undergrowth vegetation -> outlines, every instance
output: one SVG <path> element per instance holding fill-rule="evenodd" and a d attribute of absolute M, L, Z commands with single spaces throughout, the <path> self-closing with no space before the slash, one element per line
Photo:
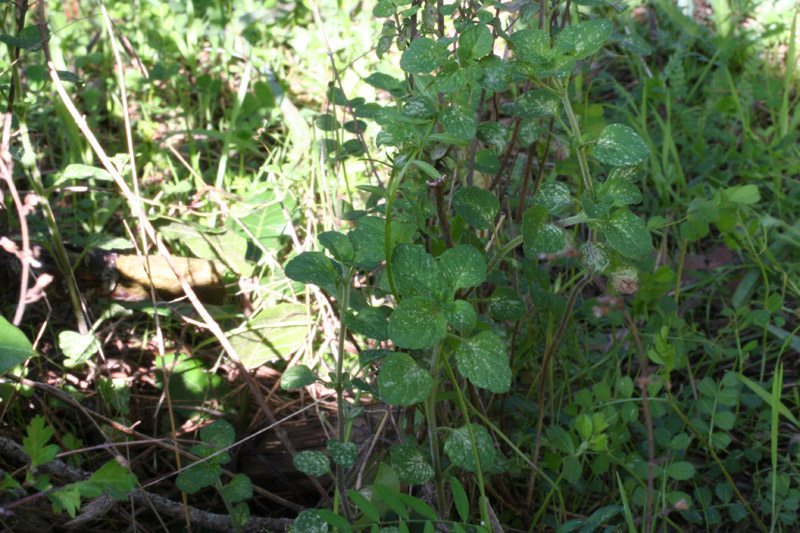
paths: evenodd
<path fill-rule="evenodd" d="M 300 1 L 152 0 L 140 3 L 0 3 L 0 91 L 3 96 L 0 207 L 0 522 L 9 531 L 63 528 L 222 531 L 797 531 L 800 505 L 800 358 L 800 106 L 796 6 L 715 0 L 710 4 L 677 2 L 432 0 Z"/>

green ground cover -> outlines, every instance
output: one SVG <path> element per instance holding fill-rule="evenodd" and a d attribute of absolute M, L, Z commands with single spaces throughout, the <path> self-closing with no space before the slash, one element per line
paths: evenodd
<path fill-rule="evenodd" d="M 648 4 L 587 0 L 560 2 L 356 0 L 147 2 L 0 4 L 0 91 L 4 97 L 0 187 L 0 373 L 0 525 L 9 530 L 57 528 L 86 512 L 87 528 L 144 530 L 447 531 L 796 531 L 800 494 L 800 393 L 800 274 L 800 115 L 796 13 L 792 5 L 719 0 L 685 7 L 661 0 Z M 123 301 L 85 292 L 83 258 L 109 253 L 127 257 L 163 257 L 200 259 L 183 279 L 197 290 L 200 263 L 222 270 L 227 297 L 152 301 L 147 280 L 140 296 Z M 300 419 L 314 425 L 308 442 L 291 430 Z M 284 455 L 263 459 L 267 437 Z M 31 291 L 20 305 L 21 280 Z M 46 255 L 29 261 L 29 247 Z"/>

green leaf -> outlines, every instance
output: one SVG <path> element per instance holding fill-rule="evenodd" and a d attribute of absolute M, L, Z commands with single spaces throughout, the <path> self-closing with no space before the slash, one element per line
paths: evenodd
<path fill-rule="evenodd" d="M 455 193 L 453 203 L 456 213 L 460 215 L 466 223 L 480 230 L 491 228 L 495 217 L 499 210 L 499 199 L 490 191 L 474 186 L 469 186 L 460 189 Z"/>
<path fill-rule="evenodd" d="M 283 303 L 267 307 L 248 319 L 246 323 L 232 331 L 226 332 L 226 335 L 237 352 L 246 368 L 253 368 L 278 359 L 286 359 L 299 348 L 304 345 L 307 328 L 307 311 L 305 305 Z"/>
<path fill-rule="evenodd" d="M 365 82 L 375 88 L 380 90 L 384 90 L 391 93 L 399 92 L 403 90 L 403 83 L 399 79 L 387 74 L 379 72 L 375 72 L 364 78 Z"/>
<path fill-rule="evenodd" d="M 401 69 L 412 74 L 427 74 L 434 70 L 442 63 L 443 57 L 438 44 L 433 40 L 429 38 L 418 38 L 413 40 L 409 46 L 403 53 L 401 57 L 400 64 Z"/>
<path fill-rule="evenodd" d="M 408 444 L 393 446 L 390 451 L 392 465 L 399 479 L 405 483 L 421 485 L 426 483 L 432 479 L 434 475 L 433 468 L 425 459 L 416 446 Z"/>
<path fill-rule="evenodd" d="M 33 349 L 31 343 L 22 331 L 10 323 L 0 314 L 0 375 L 5 373 L 17 365 L 23 363 L 29 358 L 38 355 Z"/>
<path fill-rule="evenodd" d="M 64 330 L 59 333 L 58 339 L 59 345 L 66 358 L 65 365 L 70 368 L 74 368 L 84 363 L 98 351 L 100 346 L 93 333 L 81 334 L 74 331 Z"/>
<path fill-rule="evenodd" d="M 235 442 L 235 431 L 231 424 L 225 420 L 217 420 L 212 423 L 202 428 L 200 434 L 202 442 L 218 450 L 229 447 Z"/>
<path fill-rule="evenodd" d="M 343 533 L 351 533 L 352 529 L 346 519 L 326 509 L 319 509 L 317 512 L 318 516 L 325 520 L 329 525 L 333 526 Z M 326 528 L 325 531 L 329 531 Z"/>
<path fill-rule="evenodd" d="M 398 496 L 402 502 L 404 504 L 409 507 L 415 512 L 429 520 L 437 520 L 436 512 L 427 504 L 418 498 L 403 493 L 399 493 Z M 426 522 L 426 527 L 424 530 L 425 533 L 429 533 L 427 527 L 430 522 Z M 433 529 L 431 525 L 430 532 L 432 533 Z"/>
<path fill-rule="evenodd" d="M 49 494 L 48 497 L 53 504 L 53 510 L 57 512 L 66 511 L 70 516 L 74 518 L 77 510 L 81 508 L 81 496 L 79 488 L 75 485 L 71 485 L 57 490 Z"/>
<path fill-rule="evenodd" d="M 229 483 L 223 487 L 222 496 L 230 502 L 235 503 L 253 497 L 253 487 L 250 478 L 246 475 L 241 473 L 233 477 Z"/>
<path fill-rule="evenodd" d="M 649 148 L 643 139 L 636 134 L 630 127 L 620 124 L 612 124 L 605 127 L 601 133 L 594 148 L 594 157 L 603 163 L 615 166 L 622 166 L 633 165 L 642 161 L 649 156 Z"/>
<path fill-rule="evenodd" d="M 502 340 L 490 331 L 484 331 L 469 339 L 462 341 L 455 352 L 455 356 L 459 372 L 473 383 L 477 387 L 484 388 L 496 393 L 503 393 L 509 390 L 512 377 L 504 344 Z"/>
<path fill-rule="evenodd" d="M 296 531 L 307 533 L 328 533 L 329 530 L 328 523 L 318 514 L 317 509 L 308 509 L 301 512 L 296 518 L 293 525 Z"/>
<path fill-rule="evenodd" d="M 327 442 L 327 449 L 333 461 L 346 469 L 351 468 L 355 462 L 358 454 L 358 446 L 352 442 L 344 442 L 332 439 Z"/>
<path fill-rule="evenodd" d="M 0 34 L 0 41 L 11 46 L 31 51 L 38 50 L 42 45 L 43 41 L 41 33 L 38 26 L 34 25 L 27 26 L 16 36 L 5 34 Z"/>
<path fill-rule="evenodd" d="M 753 184 L 748 184 L 726 188 L 725 193 L 729 201 L 744 205 L 751 205 L 760 202 L 760 193 L 757 185 Z"/>
<path fill-rule="evenodd" d="M 585 21 L 573 26 L 568 26 L 562 30 L 558 37 L 557 49 L 568 52 L 574 50 L 574 56 L 576 60 L 580 60 L 596 53 L 610 37 L 613 29 L 613 24 L 609 19 L 598 18 L 593 20 Z"/>
<path fill-rule="evenodd" d="M 474 450 L 467 427 L 463 426 L 450 432 L 444 446 L 444 450 L 449 459 L 457 466 L 474 473 L 478 471 L 475 459 Z M 497 473 L 504 470 L 505 459 L 499 451 L 494 448 L 492 440 L 486 428 L 477 424 L 472 424 L 476 445 L 483 473 Z"/>
<path fill-rule="evenodd" d="M 244 530 L 250 520 L 250 511 L 249 506 L 243 502 L 236 505 L 233 509 L 231 513 L 231 520 L 237 528 L 238 525 L 238 530 Z"/>
<path fill-rule="evenodd" d="M 348 493 L 350 499 L 362 512 L 367 518 L 373 522 L 380 522 L 381 515 L 376 507 L 365 497 L 360 493 L 353 490 L 349 490 Z"/>
<path fill-rule="evenodd" d="M 665 471 L 669 477 L 678 480 L 687 480 L 692 478 L 695 473 L 695 469 L 693 465 L 686 461 L 678 461 L 668 465 L 665 469 Z"/>
<path fill-rule="evenodd" d="M 175 484 L 178 489 L 187 494 L 194 494 L 203 488 L 211 485 L 218 480 L 222 473 L 222 468 L 218 463 L 210 464 L 201 463 L 190 467 L 179 474 L 175 480 Z"/>
<path fill-rule="evenodd" d="M 438 92 L 445 93 L 456 93 L 465 85 L 467 80 L 465 70 L 454 60 L 447 61 L 437 74 L 433 85 L 433 89 Z"/>
<path fill-rule="evenodd" d="M 536 29 L 525 29 L 517 31 L 511 35 L 510 40 L 514 52 L 521 60 L 532 63 L 537 64 L 541 63 L 550 54 L 550 37 L 547 31 Z"/>
<path fill-rule="evenodd" d="M 533 257 L 537 254 L 534 249 L 534 244 L 545 226 L 548 216 L 547 208 L 542 205 L 535 205 L 525 211 L 523 215 L 522 232 L 525 256 Z"/>
<path fill-rule="evenodd" d="M 498 147 L 502 147 L 506 144 L 508 137 L 508 128 L 503 124 L 496 122 L 484 122 L 479 125 L 477 133 L 478 139 L 489 145 L 494 145 Z"/>
<path fill-rule="evenodd" d="M 530 250 L 535 254 L 556 254 L 563 250 L 566 245 L 566 239 L 562 230 L 558 227 L 552 224 L 545 224 L 530 247 Z"/>
<path fill-rule="evenodd" d="M 486 280 L 486 263 L 480 252 L 474 246 L 461 244 L 446 250 L 438 259 L 440 271 L 450 286 L 454 291 L 462 288 L 467 288 L 479 285 Z"/>
<path fill-rule="evenodd" d="M 349 329 L 356 333 L 363 335 L 369 338 L 381 341 L 388 340 L 389 338 L 387 316 L 382 309 L 366 306 L 356 312 L 349 309 L 345 316 L 345 323 Z"/>
<path fill-rule="evenodd" d="M 477 151 L 475 158 L 475 169 L 476 171 L 488 174 L 494 174 L 500 169 L 500 159 L 491 148 Z"/>
<path fill-rule="evenodd" d="M 329 231 L 319 234 L 318 239 L 320 245 L 327 249 L 337 261 L 348 264 L 355 259 L 355 249 L 351 241 L 348 236 L 340 232 L 334 231 Z"/>
<path fill-rule="evenodd" d="M 445 319 L 432 301 L 421 297 L 412 297 L 402 301 L 390 316 L 389 331 L 390 338 L 399 348 L 416 349 L 430 348 L 446 335 L 447 324 Z"/>
<path fill-rule="evenodd" d="M 572 201 L 569 189 L 567 185 L 561 182 L 552 181 L 542 184 L 537 192 L 532 199 L 533 205 L 542 205 L 546 207 L 547 211 L 551 214 L 560 214 Z"/>
<path fill-rule="evenodd" d="M 514 114 L 524 119 L 538 119 L 553 116 L 558 113 L 560 101 L 556 95 L 545 89 L 538 89 L 528 92 L 519 97 L 515 102 L 513 110 Z"/>
<path fill-rule="evenodd" d="M 652 47 L 639 35 L 635 33 L 631 33 L 626 35 L 619 40 L 619 43 L 622 48 L 637 54 L 646 56 L 652 54 Z"/>
<path fill-rule="evenodd" d="M 334 269 L 331 259 L 321 252 L 311 251 L 313 252 L 303 252 L 288 262 L 285 268 L 285 273 L 287 277 L 295 281 L 306 284 L 312 283 L 322 287 L 332 285 L 338 280 L 338 275 Z"/>
<path fill-rule="evenodd" d="M 459 59 L 463 62 L 473 59 L 477 60 L 487 55 L 492 51 L 493 41 L 491 30 L 484 24 L 477 24 L 461 32 L 458 39 L 458 46 L 456 53 Z"/>
<path fill-rule="evenodd" d="M 581 243 L 578 247 L 584 263 L 589 269 L 598 274 L 603 274 L 610 265 L 610 255 L 606 247 L 599 243 Z"/>
<path fill-rule="evenodd" d="M 495 320 L 502 321 L 511 321 L 520 320 L 526 316 L 527 312 L 526 305 L 515 289 L 507 286 L 501 286 L 494 291 L 488 302 L 489 313 Z"/>
<path fill-rule="evenodd" d="M 390 350 L 380 349 L 369 349 L 365 350 L 361 350 L 359 353 L 359 366 L 363 368 L 369 365 L 373 362 L 384 358 L 390 355 L 395 352 Z"/>
<path fill-rule="evenodd" d="M 125 499 L 128 493 L 132 492 L 136 487 L 137 479 L 135 475 L 130 472 L 128 468 L 122 466 L 115 460 L 111 460 L 91 475 L 88 481 L 103 493 L 112 498 L 119 500 Z"/>
<path fill-rule="evenodd" d="M 502 91 L 506 89 L 513 76 L 513 70 L 510 64 L 501 58 L 493 55 L 491 55 L 480 60 L 479 65 L 482 71 L 483 75 L 479 82 L 484 89 L 493 92 Z"/>
<path fill-rule="evenodd" d="M 477 320 L 477 314 L 471 303 L 464 300 L 456 300 L 451 308 L 444 307 L 442 311 L 445 319 L 463 335 L 470 333 L 475 327 Z"/>
<path fill-rule="evenodd" d="M 379 392 L 384 401 L 391 405 L 409 406 L 417 403 L 428 397 L 433 389 L 433 380 L 429 373 L 423 369 L 408 355 L 404 353 L 395 353 L 385 359 L 381 365 L 378 380 L 378 386 Z"/>
<path fill-rule="evenodd" d="M 302 451 L 295 456 L 293 460 L 293 465 L 300 471 L 308 475 L 317 477 L 322 476 L 330 472 L 330 463 L 328 457 L 320 451 Z"/>
<path fill-rule="evenodd" d="M 458 479 L 454 477 L 450 477 L 449 482 L 453 496 L 454 503 L 460 519 L 464 522 L 469 522 L 469 501 L 465 489 Z"/>
<path fill-rule="evenodd" d="M 376 483 L 373 487 L 375 491 L 391 510 L 401 517 L 407 519 L 409 518 L 409 514 L 402 500 L 398 496 L 399 490 L 393 490 L 390 488 Z"/>
<path fill-rule="evenodd" d="M 225 380 L 217 374 L 210 371 L 201 358 L 190 356 L 181 352 L 166 353 L 163 358 L 157 357 L 154 363 L 156 370 L 156 386 L 163 391 L 167 381 L 172 401 L 180 405 L 175 407 L 183 414 L 187 415 L 189 411 L 193 411 L 192 407 L 203 403 L 214 394 L 224 395 L 229 388 Z M 165 367 L 168 371 L 169 378 L 165 379 L 163 370 Z"/>
<path fill-rule="evenodd" d="M 518 132 L 518 138 L 522 146 L 525 147 L 531 146 L 544 132 L 544 127 L 541 120 L 536 119 L 525 119 L 520 124 Z"/>
<path fill-rule="evenodd" d="M 402 297 L 423 296 L 437 298 L 445 286 L 445 281 L 442 277 L 439 265 L 433 257 L 427 253 L 422 245 L 403 243 L 396 246 L 392 253 L 392 265 L 396 288 Z"/>
<path fill-rule="evenodd" d="M 616 174 L 610 176 L 602 185 L 599 192 L 599 197 L 604 201 L 610 201 L 614 206 L 619 207 L 634 204 L 639 204 L 642 200 L 642 195 L 640 190 L 631 180 L 624 176 Z"/>
<path fill-rule="evenodd" d="M 300 364 L 287 368 L 282 375 L 280 380 L 281 386 L 284 390 L 297 390 L 312 384 L 316 382 L 319 378 L 310 368 L 305 365 Z"/>
<path fill-rule="evenodd" d="M 386 18 L 394 16 L 396 11 L 396 7 L 392 1 L 379 1 L 373 8 L 372 13 L 374 17 L 379 18 Z"/>
<path fill-rule="evenodd" d="M 31 421 L 26 429 L 27 436 L 23 438 L 23 450 L 31 459 L 31 468 L 36 468 L 53 460 L 61 449 L 55 444 L 48 445 L 47 443 L 53 435 L 53 428 L 44 425 L 46 421 L 44 417 L 40 415 L 36 415 Z"/>
<path fill-rule="evenodd" d="M 221 232 L 212 229 L 180 222 L 171 222 L 158 228 L 159 234 L 168 239 L 178 242 L 188 247 L 196 257 L 209 260 L 219 259 L 229 267 L 238 273 L 244 275 L 251 275 L 254 267 L 245 258 L 247 254 L 247 239 L 232 230 L 225 230 Z"/>
<path fill-rule="evenodd" d="M 455 103 L 441 111 L 439 120 L 445 131 L 450 134 L 463 141 L 469 141 L 476 136 L 478 124 L 476 113 L 472 107 L 462 104 Z"/>
<path fill-rule="evenodd" d="M 613 213 L 604 229 L 604 233 L 609 246 L 625 257 L 637 261 L 646 259 L 652 248 L 651 236 L 643 220 L 627 209 L 620 209 Z"/>
<path fill-rule="evenodd" d="M 401 113 L 402 115 L 410 118 L 427 120 L 435 118 L 437 115 L 437 111 L 435 105 L 427 96 L 416 94 L 411 96 L 403 107 Z"/>

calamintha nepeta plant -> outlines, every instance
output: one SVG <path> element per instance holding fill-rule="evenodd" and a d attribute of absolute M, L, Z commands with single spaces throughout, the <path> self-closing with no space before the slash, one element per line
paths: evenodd
<path fill-rule="evenodd" d="M 348 499 L 364 513 L 357 525 L 460 520 L 472 521 L 460 483 L 447 480 L 455 467 L 473 473 L 482 528 L 496 521 L 485 489 L 487 476 L 532 465 L 536 471 L 539 442 L 531 459 L 489 420 L 488 394 L 505 394 L 524 385 L 511 369 L 522 366 L 539 372 L 527 391 L 534 396 L 571 316 L 571 310 L 590 279 L 607 277 L 618 293 L 636 292 L 639 262 L 649 258 L 653 246 L 646 222 L 630 209 L 643 199 L 636 181 L 645 174 L 640 164 L 649 157 L 649 146 L 628 125 L 606 122 L 602 105 L 587 100 L 603 48 L 649 54 L 649 47 L 639 35 L 616 33 L 610 16 L 624 8 L 601 0 L 583 0 L 564 5 L 533 2 L 505 5 L 497 2 L 380 0 L 372 14 L 386 20 L 377 48 L 379 57 L 397 47 L 404 80 L 376 71 L 364 81 L 394 97 L 387 105 L 349 100 L 339 88 L 332 89 L 332 101 L 353 116 L 343 125 L 347 131 L 363 132 L 369 119 L 381 126 L 375 144 L 390 148 L 392 172 L 386 187 L 364 186 L 367 210 L 353 213 L 353 229 L 319 234 L 322 251 L 303 252 L 286 264 L 286 276 L 298 282 L 316 284 L 338 301 L 341 317 L 337 370 L 327 384 L 337 390 L 340 414 L 338 439 L 329 448 L 337 467 L 334 513 L 319 511 L 302 519 L 349 528 L 352 521 Z M 352 416 L 363 393 L 422 415 L 425 428 L 389 450 L 397 495 L 387 494 L 387 483 L 374 483 L 368 493 L 348 492 L 356 445 L 345 455 L 336 451 L 349 443 Z M 433 481 L 435 511 L 409 515 L 398 484 L 420 485 Z M 359 368 L 353 375 L 344 372 L 343 345 L 347 329 L 372 343 L 359 354 Z M 606 424 L 601 418 L 585 420 L 579 432 L 590 448 L 602 449 Z M 297 457 L 296 466 L 310 475 L 328 473 L 328 458 L 318 452 Z M 285 388 L 299 388 L 318 380 L 310 369 L 300 366 L 289 369 L 282 380 Z M 543 354 L 526 340 L 526 331 L 549 330 Z M 568 298 L 557 297 L 542 277 L 556 275 Z M 549 305 L 561 308 L 545 323 L 535 310 Z M 495 446 L 495 438 L 515 454 L 513 462 Z M 317 125 L 328 130 L 337 119 L 326 114 Z M 539 433 L 544 419 L 540 386 Z M 368 377 L 372 365 L 379 367 L 374 383 Z M 345 399 L 345 390 L 354 391 L 355 404 Z M 447 511 L 455 500 L 458 517 Z"/>

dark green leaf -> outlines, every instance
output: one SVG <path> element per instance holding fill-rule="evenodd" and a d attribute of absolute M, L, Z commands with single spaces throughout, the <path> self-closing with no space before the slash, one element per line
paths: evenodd
<path fill-rule="evenodd" d="M 468 141 L 475 137 L 477 130 L 477 119 L 475 111 L 470 106 L 456 103 L 444 109 L 440 115 L 440 121 L 446 132 L 464 141 Z"/>
<path fill-rule="evenodd" d="M 486 277 L 486 263 L 481 254 L 474 246 L 460 244 L 452 248 L 445 251 L 438 259 L 440 269 L 442 274 L 447 281 L 449 286 L 455 291 L 461 288 L 467 288 L 479 285 L 485 281 Z"/>
<path fill-rule="evenodd" d="M 594 149 L 594 156 L 603 163 L 615 166 L 622 166 L 633 165 L 642 161 L 649 156 L 649 149 L 646 143 L 630 127 L 620 124 L 612 124 L 605 127 L 599 137 Z"/>
<path fill-rule="evenodd" d="M 560 101 L 556 95 L 545 89 L 537 89 L 528 92 L 519 97 L 514 105 L 514 114 L 524 119 L 536 119 L 553 116 L 558 113 Z"/>
<path fill-rule="evenodd" d="M 503 341 L 493 333 L 489 331 L 484 331 L 469 339 L 462 341 L 455 352 L 455 356 L 459 372 L 473 383 L 477 387 L 484 388 L 496 393 L 503 393 L 509 390 L 511 379 L 511 370 L 508 363 L 508 358 Z"/>
<path fill-rule="evenodd" d="M 434 474 L 433 468 L 425 459 L 416 446 L 409 444 L 404 444 L 391 447 L 391 459 L 392 465 L 400 480 L 405 483 L 421 485 L 426 483 L 432 479 Z"/>
<path fill-rule="evenodd" d="M 633 260 L 640 261 L 646 259 L 652 249 L 652 240 L 643 220 L 627 209 L 619 209 L 612 215 L 604 229 L 605 236 L 609 245 L 623 256 Z"/>
<path fill-rule="evenodd" d="M 455 194 L 453 203 L 455 211 L 462 217 L 467 224 L 481 230 L 491 228 L 495 217 L 499 210 L 499 199 L 490 191 L 474 186 L 469 186 L 458 190 Z"/>
<path fill-rule="evenodd" d="M 409 355 L 402 353 L 395 353 L 383 360 L 378 377 L 378 384 L 379 392 L 384 401 L 392 405 L 406 406 L 416 404 L 429 396 L 433 388 L 433 380 L 428 372 L 419 367 Z"/>
<path fill-rule="evenodd" d="M 477 24 L 461 32 L 458 39 L 458 47 L 456 52 L 459 59 L 463 62 L 473 59 L 477 60 L 487 55 L 492 51 L 493 41 L 491 30 L 484 24 Z"/>
<path fill-rule="evenodd" d="M 284 371 L 280 379 L 281 387 L 285 390 L 293 390 L 300 389 L 316 382 L 319 378 L 308 366 L 300 364 L 290 367 Z"/>
<path fill-rule="evenodd" d="M 355 462 L 358 454 L 358 445 L 352 442 L 345 442 L 332 439 L 327 442 L 327 449 L 331 458 L 336 463 L 347 469 L 351 468 Z"/>
<path fill-rule="evenodd" d="M 407 49 L 403 52 L 400 62 L 400 67 L 406 72 L 413 74 L 425 74 L 429 73 L 435 69 L 441 64 L 443 57 L 438 44 L 434 40 L 427 38 L 418 38 L 413 40 Z"/>
<path fill-rule="evenodd" d="M 333 285 L 337 281 L 338 276 L 330 259 L 321 252 L 303 252 L 288 262 L 285 268 L 285 273 L 287 277 L 295 281 L 306 284 L 311 283 L 321 286 Z"/>
<path fill-rule="evenodd" d="M 293 460 L 294 466 L 300 471 L 308 475 L 317 477 L 322 476 L 330 472 L 330 463 L 327 456 L 321 452 L 317 451 L 302 451 L 295 456 Z"/>
<path fill-rule="evenodd" d="M 22 331 L 10 323 L 0 314 L 0 376 L 17 365 L 23 363 L 29 358 L 38 355 L 33 350 L 31 343 Z"/>

